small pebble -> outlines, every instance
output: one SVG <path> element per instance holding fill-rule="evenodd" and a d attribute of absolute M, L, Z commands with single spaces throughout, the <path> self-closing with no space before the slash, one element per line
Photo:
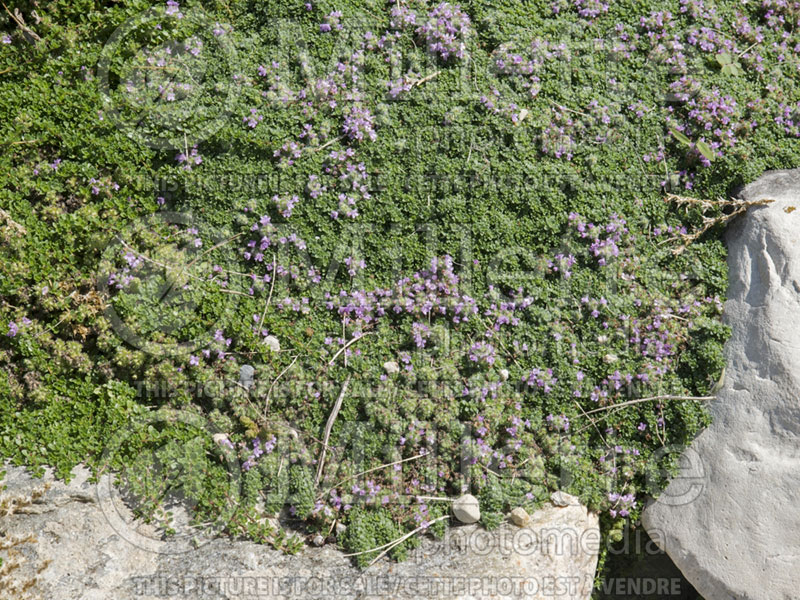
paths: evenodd
<path fill-rule="evenodd" d="M 248 364 L 245 364 L 240 367 L 239 383 L 248 390 L 253 384 L 254 382 L 254 375 L 255 371 L 254 367 Z"/>
<path fill-rule="evenodd" d="M 521 507 L 517 507 L 511 511 L 511 521 L 516 525 L 520 527 L 524 527 L 529 523 L 531 518 L 529 514 Z"/>
<path fill-rule="evenodd" d="M 230 444 L 230 442 L 227 434 L 223 433 L 216 433 L 212 435 L 212 437 L 213 441 L 217 444 L 221 444 L 225 443 Z"/>
<path fill-rule="evenodd" d="M 397 362 L 393 361 L 388 361 L 383 364 L 383 367 L 387 374 L 396 374 L 400 372 L 400 368 Z"/>
<path fill-rule="evenodd" d="M 455 500 L 452 507 L 453 513 L 457 520 L 466 524 L 470 524 L 478 522 L 481 516 L 478 499 L 468 493 Z"/>
<path fill-rule="evenodd" d="M 577 497 L 568 494 L 561 491 L 556 491 L 551 494 L 551 501 L 553 505 L 561 507 L 580 504 Z"/>

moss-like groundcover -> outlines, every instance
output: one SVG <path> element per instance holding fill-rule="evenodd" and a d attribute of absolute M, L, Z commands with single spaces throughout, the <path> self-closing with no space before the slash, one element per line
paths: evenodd
<path fill-rule="evenodd" d="M 47 3 L 20 2 L 0 16 L 0 454 L 33 467 L 54 466 L 63 478 L 77 462 L 120 471 L 141 515 L 171 529 L 160 500 L 176 492 L 191 501 L 195 519 L 293 552 L 303 538 L 277 529 L 260 516 L 285 509 L 299 532 L 327 537 L 348 526 L 336 541 L 366 566 L 383 545 L 422 525 L 441 536 L 450 499 L 468 490 L 480 498 L 484 525 L 494 527 L 515 505 L 533 509 L 557 488 L 575 494 L 600 514 L 603 534 L 612 541 L 664 484 L 679 452 L 708 421 L 704 398 L 723 371 L 725 255 L 717 227 L 684 248 L 682 236 L 704 225 L 698 205 L 665 202 L 667 193 L 720 198 L 766 169 L 797 166 L 800 153 L 799 3 L 780 0 L 756 2 L 546 0 L 521 2 L 328 1 L 104 2 L 60 0 Z M 399 559 L 415 541 L 413 537 L 391 551 Z"/>

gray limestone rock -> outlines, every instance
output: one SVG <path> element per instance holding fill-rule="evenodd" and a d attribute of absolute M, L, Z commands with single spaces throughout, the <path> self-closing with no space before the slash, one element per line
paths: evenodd
<path fill-rule="evenodd" d="M 489 532 L 478 524 L 450 527 L 442 540 L 424 536 L 405 562 L 397 563 L 385 557 L 363 572 L 333 544 L 305 547 L 297 556 L 290 556 L 263 545 L 221 537 L 206 540 L 193 549 L 182 551 L 154 551 L 131 542 L 133 531 L 118 530 L 102 509 L 101 486 L 88 483 L 88 470 L 76 466 L 74 479 L 67 485 L 54 479 L 49 471 L 45 477 L 52 487 L 28 510 L 0 518 L 0 537 L 33 532 L 37 539 L 21 548 L 27 562 L 13 573 L 20 580 L 33 577 L 37 568 L 51 560 L 39 575 L 34 591 L 49 599 L 145 600 L 169 598 L 202 598 L 228 600 L 264 598 L 343 599 L 471 599 L 496 598 L 589 600 L 601 542 L 597 516 L 578 504 L 559 508 L 549 503 L 531 515 L 527 526 L 519 527 L 506 523 Z M 25 469 L 9 466 L 4 497 L 24 495 L 43 483 L 30 477 Z M 123 521 L 145 540 L 158 533 L 127 515 Z"/>
<path fill-rule="evenodd" d="M 655 503 L 646 508 L 642 517 L 645 528 L 706 600 L 787 600 L 800 595 L 800 512 L 796 509 L 800 485 L 800 272 L 800 170 L 769 172 L 745 188 L 739 196 L 745 200 L 774 199 L 770 205 L 752 208 L 733 222 L 726 233 L 728 248 L 729 288 L 723 316 L 733 331 L 726 348 L 726 376 L 711 406 L 713 422 L 684 452 L 682 470 Z"/>

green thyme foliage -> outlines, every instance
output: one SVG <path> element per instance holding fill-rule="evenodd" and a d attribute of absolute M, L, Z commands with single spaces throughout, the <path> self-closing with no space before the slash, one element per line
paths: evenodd
<path fill-rule="evenodd" d="M 298 465 L 294 465 L 290 468 L 289 487 L 291 495 L 291 501 L 295 511 L 295 516 L 301 519 L 305 519 L 309 517 L 314 507 L 315 491 L 313 476 L 309 468 Z"/>
<path fill-rule="evenodd" d="M 368 511 L 355 508 L 349 519 L 349 524 L 344 536 L 343 546 L 353 553 L 360 553 L 354 558 L 360 567 L 367 567 L 380 552 L 377 548 L 383 550 L 385 546 L 403 537 L 404 531 L 391 517 L 389 512 L 383 509 Z M 408 549 L 414 542 L 405 541 L 392 549 L 389 554 L 395 558 L 401 559 L 405 557 Z"/>

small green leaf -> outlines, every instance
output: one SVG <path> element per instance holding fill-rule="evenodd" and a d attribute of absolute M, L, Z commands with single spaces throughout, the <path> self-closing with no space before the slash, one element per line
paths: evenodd
<path fill-rule="evenodd" d="M 731 63 L 733 64 L 726 65 L 722 68 L 721 73 L 733 76 L 737 76 L 743 73 L 743 72 L 738 63 Z"/>
<path fill-rule="evenodd" d="M 671 134 L 676 138 L 676 140 L 686 145 L 691 145 L 691 141 L 687 136 L 680 132 L 675 129 L 670 129 Z"/>
<path fill-rule="evenodd" d="M 732 56 L 728 53 L 720 53 L 716 57 L 717 62 L 723 67 L 732 63 Z"/>
<path fill-rule="evenodd" d="M 706 142 L 702 141 L 697 141 L 696 146 L 697 150 L 706 158 L 710 161 L 714 161 L 714 153 L 712 149 Z"/>

